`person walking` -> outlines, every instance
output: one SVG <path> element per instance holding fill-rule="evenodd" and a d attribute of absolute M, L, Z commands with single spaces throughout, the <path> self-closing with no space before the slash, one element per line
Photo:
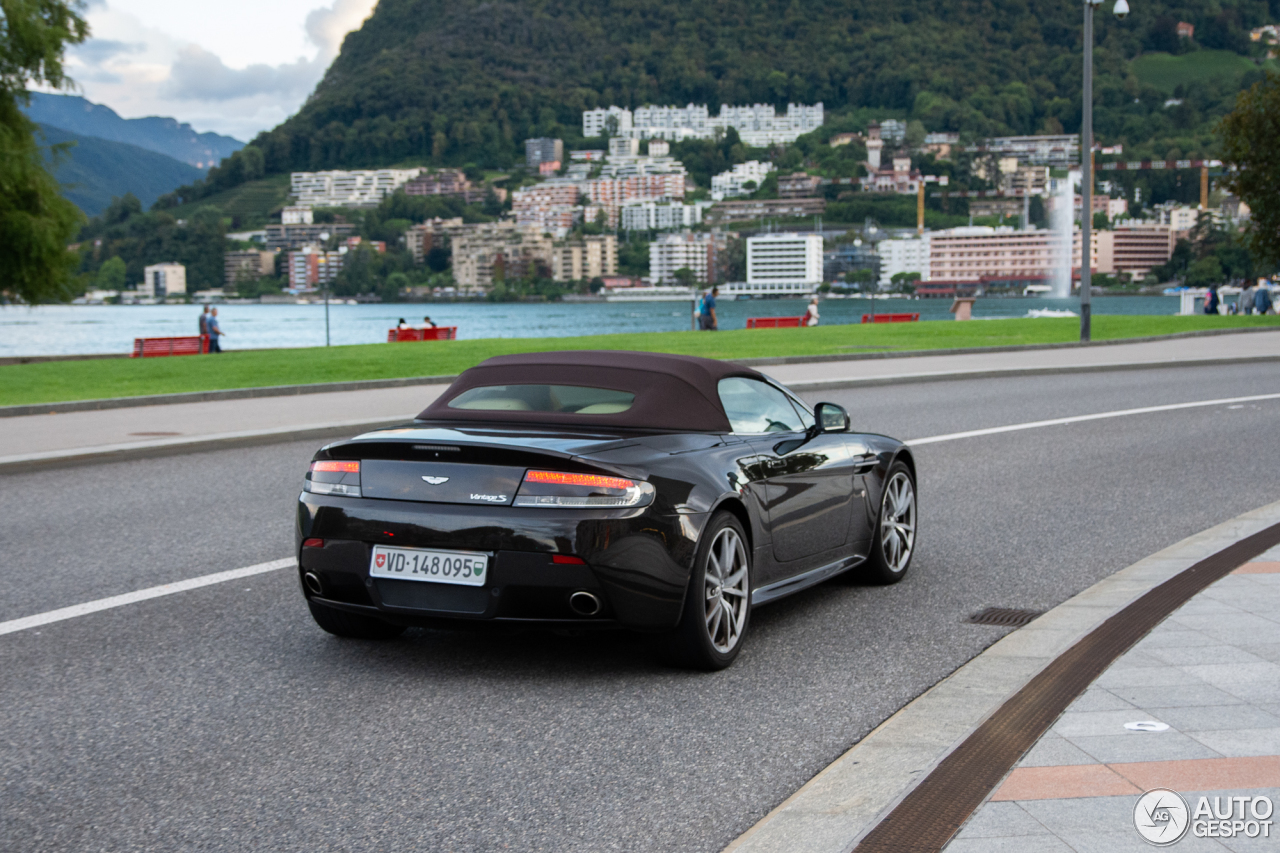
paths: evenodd
<path fill-rule="evenodd" d="M 700 321 L 701 329 L 713 331 L 718 329 L 718 320 L 716 314 L 716 297 L 718 294 L 718 288 L 713 287 L 709 293 L 704 296 L 701 306 Z"/>
<path fill-rule="evenodd" d="M 1245 315 L 1250 314 L 1253 306 L 1254 292 L 1254 284 L 1246 282 L 1237 298 L 1236 305 L 1238 315 Z"/>
<path fill-rule="evenodd" d="M 1272 297 L 1269 289 L 1265 285 L 1260 283 L 1255 289 L 1253 304 L 1255 313 L 1262 315 L 1274 313 L 1274 306 Z"/>
<path fill-rule="evenodd" d="M 1211 285 L 1205 297 L 1204 306 L 1204 313 L 1207 315 L 1217 315 L 1219 312 L 1219 297 L 1216 285 Z"/>
<path fill-rule="evenodd" d="M 205 303 L 203 310 L 198 319 L 199 335 L 204 336 L 208 334 L 208 320 L 210 309 L 209 305 Z"/>
<path fill-rule="evenodd" d="M 805 315 L 802 321 L 802 325 L 806 327 L 816 327 L 819 323 L 818 296 L 814 295 L 810 301 Z"/>
<path fill-rule="evenodd" d="M 212 308 L 207 323 L 207 328 L 210 339 L 209 353 L 218 353 L 222 352 L 220 345 L 219 338 L 226 334 L 221 331 L 217 317 L 218 312 L 216 308 Z"/>

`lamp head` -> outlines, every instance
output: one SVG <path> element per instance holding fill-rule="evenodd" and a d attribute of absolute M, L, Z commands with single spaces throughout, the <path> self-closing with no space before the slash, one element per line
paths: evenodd
<path fill-rule="evenodd" d="M 1096 10 L 1096 8 L 1102 5 L 1102 0 L 1085 0 L 1085 4 L 1092 9 Z"/>
<path fill-rule="evenodd" d="M 1130 12 L 1130 8 L 1127 0 L 1116 0 L 1114 8 L 1114 14 L 1117 19 L 1122 20 L 1128 16 Z"/>

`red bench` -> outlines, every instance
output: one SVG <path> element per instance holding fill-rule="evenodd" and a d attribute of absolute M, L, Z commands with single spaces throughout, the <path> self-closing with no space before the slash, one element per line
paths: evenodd
<path fill-rule="evenodd" d="M 867 314 L 862 315 L 861 323 L 886 323 L 909 322 L 919 321 L 920 313 L 894 313 L 890 314 L 877 314 L 873 315 Z"/>
<path fill-rule="evenodd" d="M 150 338 L 135 338 L 133 350 L 131 357 L 154 357 L 205 354 L 209 352 L 210 339 L 209 335 Z"/>
<path fill-rule="evenodd" d="M 804 318 L 790 317 L 757 317 L 755 318 L 748 318 L 746 328 L 750 329 L 759 328 L 785 328 L 800 327 Z"/>
<path fill-rule="evenodd" d="M 422 329 L 390 329 L 387 338 L 387 342 L 419 341 L 436 340 L 453 340 L 457 338 L 457 326 L 439 326 L 434 328 Z"/>

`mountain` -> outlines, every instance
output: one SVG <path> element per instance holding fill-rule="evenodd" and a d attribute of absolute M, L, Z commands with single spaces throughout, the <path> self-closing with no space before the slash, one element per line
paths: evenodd
<path fill-rule="evenodd" d="M 1050 0 L 592 0 L 382 0 L 360 30 L 350 33 L 318 88 L 294 117 L 254 140 L 267 173 L 301 169 L 377 166 L 405 160 L 499 168 L 519 162 L 523 138 L 545 135 L 579 138 L 582 109 L 603 105 L 706 104 L 825 103 L 830 123 L 884 117 L 919 119 L 928 131 L 961 131 L 979 135 L 1077 131 L 1080 120 L 1081 4 Z M 1126 21 L 1116 21 L 1103 6 L 1097 16 L 1096 126 L 1102 139 L 1160 155 L 1206 153 L 1215 143 L 1211 124 L 1229 109 L 1240 86 L 1260 79 L 1261 47 L 1249 43 L 1248 29 L 1280 18 L 1280 0 L 1223 0 L 1217 5 L 1173 0 L 1141 0 Z M 1254 69 L 1241 78 L 1204 80 L 1186 87 L 1186 108 L 1174 116 L 1164 106 L 1169 95 L 1135 75 L 1130 62 L 1146 52 L 1182 53 L 1202 48 L 1233 51 Z M 1177 38 L 1178 21 L 1196 24 L 1196 41 Z"/>
<path fill-rule="evenodd" d="M 84 136 L 132 145 L 162 154 L 200 169 L 208 169 L 244 146 L 243 142 L 211 132 L 198 133 L 189 125 L 172 118 L 155 117 L 124 119 L 108 107 L 93 103 L 79 96 L 31 93 L 31 102 L 26 114 L 35 122 L 60 128 Z"/>
<path fill-rule="evenodd" d="M 160 196 L 179 186 L 202 178 L 204 171 L 165 155 L 133 145 L 85 136 L 52 125 L 40 124 L 44 144 L 50 145 L 69 142 L 76 143 L 66 155 L 54 158 L 54 175 L 64 186 L 64 195 L 91 217 L 104 211 L 114 198 L 131 192 L 147 208 Z"/>

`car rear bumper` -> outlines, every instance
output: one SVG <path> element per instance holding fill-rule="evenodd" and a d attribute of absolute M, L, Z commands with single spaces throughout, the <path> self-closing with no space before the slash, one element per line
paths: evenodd
<path fill-rule="evenodd" d="M 314 603 L 377 616 L 404 624 L 425 624 L 442 618 L 627 627 L 644 631 L 674 628 L 680 615 L 703 515 L 654 516 L 643 510 L 552 510 L 537 508 L 494 507 L 334 497 L 303 493 L 299 502 L 297 527 L 300 575 L 314 573 L 322 591 L 302 590 Z M 437 548 L 484 552 L 493 556 L 485 586 L 479 587 L 369 577 L 372 546 L 380 544 L 411 548 Z M 571 595 L 586 592 L 601 602 L 599 612 L 587 614 L 569 604 Z M 555 563 L 554 555 L 579 557 L 583 564 Z M 306 539 L 323 539 L 323 547 L 301 547 Z"/>

